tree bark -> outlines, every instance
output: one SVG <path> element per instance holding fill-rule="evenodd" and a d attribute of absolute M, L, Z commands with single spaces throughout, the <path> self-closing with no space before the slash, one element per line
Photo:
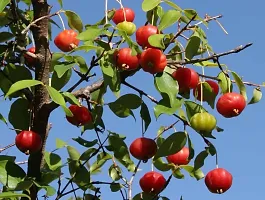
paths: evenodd
<path fill-rule="evenodd" d="M 34 154 L 30 155 L 28 162 L 28 169 L 27 173 L 28 177 L 35 177 L 36 181 L 40 181 L 41 177 L 41 169 L 44 163 L 44 156 L 46 141 L 48 134 L 49 130 L 48 126 L 48 122 L 50 111 L 47 106 L 50 100 L 48 92 L 45 86 L 39 85 L 35 87 L 34 95 L 33 104 L 32 130 L 39 134 L 43 141 L 43 145 L 40 151 Z M 33 26 L 31 28 L 35 42 L 37 61 L 35 67 L 35 79 L 40 81 L 47 85 L 49 84 L 49 71 L 51 58 L 51 54 L 49 49 L 48 28 L 49 18 L 45 18 L 38 22 Z M 50 7 L 47 2 L 47 0 L 32 0 L 33 7 L 34 13 L 34 20 L 35 20 L 43 16 L 47 16 L 50 12 Z M 30 190 L 30 194 L 31 200 L 37 199 L 38 188 L 36 186 L 32 186 Z"/>

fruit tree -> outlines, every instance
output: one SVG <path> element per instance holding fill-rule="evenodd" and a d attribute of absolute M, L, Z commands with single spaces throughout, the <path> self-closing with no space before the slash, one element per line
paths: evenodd
<path fill-rule="evenodd" d="M 262 96 L 261 89 L 263 85 L 246 80 L 248 74 L 240 74 L 223 62 L 223 57 L 235 55 L 247 49 L 253 43 L 247 43 L 219 52 L 208 42 L 207 27 L 212 23 L 216 23 L 222 32 L 228 33 L 219 21 L 222 15 L 200 16 L 196 10 L 181 8 L 176 1 L 164 0 L 150 0 L 134 1 L 142 7 L 139 13 L 120 0 L 112 1 L 104 0 L 104 7 L 94 7 L 98 12 L 102 12 L 102 18 L 95 19 L 88 11 L 87 16 L 94 22 L 88 25 L 77 11 L 64 7 L 64 1 L 32 0 L 0 0 L 0 86 L 2 98 L 1 104 L 9 107 L 8 112 L 1 112 L 0 121 L 12 132 L 7 136 L 3 132 L 1 137 L 8 137 L 12 143 L 6 144 L 0 150 L 0 181 L 2 185 L 0 199 L 95 199 L 151 200 L 160 199 L 182 199 L 181 193 L 171 196 L 165 193 L 166 189 L 177 180 L 190 177 L 204 184 L 207 191 L 213 195 L 222 195 L 230 190 L 233 183 L 233 174 L 217 158 L 223 151 L 216 148 L 215 144 L 221 131 L 225 134 L 229 127 L 219 123 L 219 119 L 234 120 L 241 117 L 247 107 L 260 101 Z M 146 20 L 137 25 L 135 21 L 140 14 Z M 126 133 L 121 133 L 120 125 L 126 123 Z M 160 127 L 155 132 L 149 130 L 154 124 Z M 87 2 L 76 1 L 76 3 L 91 5 L 93 1 Z M 53 127 L 61 132 L 54 137 Z M 204 165 L 212 166 L 212 170 L 204 170 Z M 26 159 L 21 164 L 15 156 Z M 55 123 L 59 118 L 63 119 L 63 124 Z M 166 118 L 167 124 L 162 124 L 161 118 Z M 12 149 L 17 151 L 15 155 L 8 152 Z M 227 141 L 227 146 L 232 146 L 232 142 Z M 69 128 L 72 134 L 65 134 Z M 139 131 L 131 133 L 137 127 Z M 103 194 L 108 190 L 108 195 Z"/>

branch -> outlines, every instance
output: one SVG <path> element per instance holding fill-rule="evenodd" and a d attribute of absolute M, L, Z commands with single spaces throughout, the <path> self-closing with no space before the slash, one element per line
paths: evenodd
<path fill-rule="evenodd" d="M 174 126 L 181 120 L 177 120 L 177 121 L 170 125 L 166 127 L 165 126 L 161 133 L 157 135 L 154 139 L 155 140 L 158 138 L 165 132 L 172 128 L 174 128 Z"/>
<path fill-rule="evenodd" d="M 170 65 L 171 64 L 181 64 L 179 65 L 193 64 L 204 61 L 207 61 L 213 59 L 219 59 L 217 58 L 221 57 L 231 54 L 238 53 L 251 46 L 252 46 L 253 43 L 249 43 L 243 46 L 244 45 L 241 45 L 239 46 L 234 49 L 233 49 L 229 51 L 217 54 L 214 54 L 208 57 L 195 59 L 190 60 L 186 60 L 178 61 L 168 60 L 168 64 Z"/>
<path fill-rule="evenodd" d="M 16 145 L 15 144 L 15 143 L 11 144 L 10 144 L 0 149 L 0 153 L 1 153 L 6 150 Z"/>
<path fill-rule="evenodd" d="M 28 32 L 28 30 L 32 27 L 30 26 L 36 25 L 36 23 L 46 18 L 51 18 L 53 16 L 57 15 L 62 12 L 64 11 L 60 10 L 56 12 L 55 13 L 40 17 L 37 19 L 33 21 L 23 30 L 22 31 L 21 33 L 22 35 Z"/>
<path fill-rule="evenodd" d="M 128 184 L 128 200 L 132 200 L 132 185 L 134 178 L 135 177 L 139 167 L 141 163 L 141 159 L 140 162 L 139 160 L 135 168 L 132 176 Z"/>
<path fill-rule="evenodd" d="M 133 86 L 125 81 L 122 82 L 122 83 L 127 86 L 136 91 L 141 95 L 143 95 L 150 99 L 150 100 L 156 104 L 160 103 L 153 97 L 143 91 L 139 89 L 134 86 Z M 179 116 L 175 114 L 172 115 L 176 117 L 184 123 L 184 125 L 188 125 L 188 122 L 187 121 L 183 119 Z"/>
<path fill-rule="evenodd" d="M 213 17 L 211 17 L 207 15 L 206 15 L 204 20 L 197 23 L 188 27 L 189 28 L 193 28 L 203 23 L 203 22 L 207 22 L 218 19 L 218 18 L 222 18 L 223 16 L 222 15 L 218 15 Z"/>

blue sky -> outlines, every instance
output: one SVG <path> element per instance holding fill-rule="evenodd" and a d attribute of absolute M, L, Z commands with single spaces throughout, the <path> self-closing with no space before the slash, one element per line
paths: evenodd
<path fill-rule="evenodd" d="M 217 149 L 219 156 L 219 166 L 224 168 L 231 172 L 234 178 L 232 188 L 224 194 L 220 195 L 216 195 L 209 192 L 204 184 L 204 180 L 197 181 L 186 175 L 184 180 L 172 179 L 171 183 L 162 195 L 174 200 L 180 199 L 181 194 L 184 200 L 192 200 L 197 198 L 208 200 L 232 200 L 237 199 L 244 200 L 261 198 L 264 196 L 263 177 L 263 167 L 265 163 L 263 143 L 265 137 L 263 133 L 263 110 L 265 105 L 263 100 L 258 104 L 248 106 L 240 116 L 236 118 L 228 119 L 223 118 L 215 111 L 209 110 L 217 117 L 218 123 L 225 131 L 221 133 L 215 133 L 217 140 L 213 141 Z M 220 1 L 200 0 L 202 1 L 173 1 L 183 8 L 193 8 L 203 17 L 206 13 L 211 16 L 222 14 L 224 16 L 220 21 L 229 34 L 227 36 L 215 22 L 210 23 L 209 28 L 206 32 L 211 45 L 216 52 L 223 52 L 234 48 L 240 45 L 250 42 L 255 43 L 252 47 L 238 54 L 230 55 L 221 59 L 221 62 L 227 64 L 230 69 L 236 71 L 243 77 L 244 81 L 248 81 L 258 83 L 265 81 L 264 74 L 265 74 L 263 54 L 264 46 L 264 36 L 263 13 L 264 3 L 259 0 L 234 2 L 226 0 Z M 59 138 L 73 145 L 77 145 L 70 139 L 80 135 L 79 129 L 69 124 L 66 120 L 62 109 L 57 109 L 51 116 L 50 121 L 53 125 L 48 139 L 47 150 L 52 151 L 55 147 L 55 139 Z M 78 0 L 74 1 L 64 0 L 64 8 L 72 10 L 80 14 L 84 24 L 92 24 L 102 18 L 104 11 L 104 0 L 92 1 L 82 1 Z M 135 122 L 132 117 L 124 119 L 120 119 L 115 116 L 106 108 L 104 118 L 107 129 L 126 135 L 128 144 L 134 139 L 141 136 L 141 123 L 140 118 Z M 143 90 L 159 99 L 160 97 L 154 87 L 152 77 L 148 74 L 140 72 L 134 77 L 129 79 L 128 82 Z M 145 23 L 145 14 L 141 9 L 141 1 L 135 1 L 123 0 L 124 6 L 134 9 L 136 15 L 135 24 L 139 27 Z M 156 133 L 160 126 L 167 126 L 176 120 L 173 117 L 161 116 L 157 122 L 152 116 L 153 121 L 146 134 L 147 137 L 155 137 Z M 0 143 L 1 147 L 13 142 L 15 137 L 15 132 L 9 130 L 5 125 L 1 123 L 0 127 L 2 139 Z M 133 194 L 137 194 L 140 190 L 138 185 L 139 179 L 143 174 L 151 169 L 151 163 L 149 162 L 139 167 L 143 170 L 137 174 L 134 184 Z M 193 131 L 188 129 L 194 144 L 196 153 L 202 151 L 205 145 L 199 136 Z M 26 156 L 19 152 L 14 147 L 3 153 L 17 156 L 17 161 L 21 161 L 26 160 Z M 215 161 L 213 157 L 209 157 L 206 161 L 205 165 L 202 169 L 205 174 L 215 167 Z M 0 111 L 6 118 L 8 115 L 8 107 L 11 103 L 0 98 Z M 107 177 L 107 168 L 104 168 L 102 175 L 94 177 L 101 180 L 110 181 L 109 177 Z M 107 185 L 104 189 L 101 190 L 103 199 L 109 199 L 110 191 Z M 84 134 L 84 138 L 90 140 L 96 138 L 94 131 L 89 131 Z M 109 0 L 109 8 L 119 8 L 118 3 L 114 0 Z M 132 92 L 128 88 L 122 87 L 122 94 Z M 217 70 L 206 69 L 206 73 L 217 74 Z M 111 93 L 106 100 L 107 103 L 114 99 L 114 97 Z M 62 150 L 60 155 L 66 160 L 66 150 Z M 253 87 L 248 87 L 248 94 L 250 100 Z M 51 48 L 54 53 L 59 51 L 52 43 Z M 54 2 L 53 13 L 60 8 Z M 54 26 L 54 35 L 56 35 L 60 30 Z M 110 199 L 120 198 L 119 192 Z M 85 56 L 89 64 L 91 54 Z M 180 123 L 175 129 L 181 130 L 182 126 Z M 152 105 L 146 98 L 150 109 Z M 165 133 L 167 137 L 173 130 Z M 140 111 L 135 111 L 137 117 Z M 54 19 L 58 22 L 58 17 Z M 169 174 L 165 173 L 166 178 Z M 75 82 L 75 78 L 71 81 Z"/>

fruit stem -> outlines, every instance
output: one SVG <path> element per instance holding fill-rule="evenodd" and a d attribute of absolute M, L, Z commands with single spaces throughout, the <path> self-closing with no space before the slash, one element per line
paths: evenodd
<path fill-rule="evenodd" d="M 59 12 L 58 14 L 57 14 L 60 20 L 63 27 L 63 30 L 65 30 L 65 25 L 61 16 Z"/>
<path fill-rule="evenodd" d="M 216 151 L 216 168 L 220 168 L 218 166 L 218 155 Z"/>
<path fill-rule="evenodd" d="M 154 25 L 154 9 L 152 12 L 152 19 L 151 24 Z"/>
<path fill-rule="evenodd" d="M 121 9 L 123 10 L 124 20 L 127 21 L 126 16 L 125 10 L 122 4 L 122 1 L 120 0 L 116 0 L 120 5 Z"/>
<path fill-rule="evenodd" d="M 29 31 L 30 37 L 32 41 L 32 46 L 35 47 L 35 41 L 33 35 L 31 31 Z"/>
<path fill-rule="evenodd" d="M 231 92 L 231 88 L 230 79 L 231 78 L 227 77 L 228 81 L 228 93 L 230 93 Z"/>

